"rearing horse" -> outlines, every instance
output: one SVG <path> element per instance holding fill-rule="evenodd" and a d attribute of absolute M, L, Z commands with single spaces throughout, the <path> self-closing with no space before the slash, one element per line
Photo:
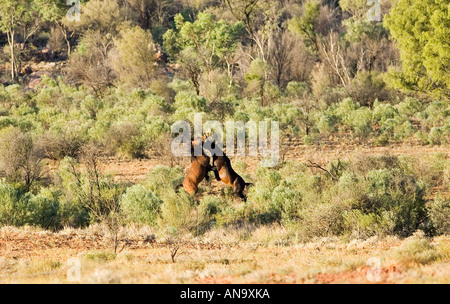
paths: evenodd
<path fill-rule="evenodd" d="M 222 155 L 217 155 L 213 152 L 213 164 L 211 169 L 214 173 L 217 181 L 221 181 L 228 185 L 232 187 L 235 194 L 245 201 L 246 201 L 247 197 L 243 193 L 246 186 L 253 185 L 250 183 L 246 183 L 242 177 L 233 170 L 230 160 L 222 150 L 221 153 Z M 212 145 L 212 149 L 216 148 L 214 142 Z"/>
<path fill-rule="evenodd" d="M 198 190 L 198 184 L 204 179 L 209 180 L 208 172 L 212 170 L 210 162 L 210 157 L 205 154 L 203 148 L 201 147 L 202 154 L 198 156 L 194 156 L 194 148 L 198 145 L 202 146 L 203 142 L 199 143 L 193 141 L 191 147 L 191 165 L 184 179 L 182 184 L 185 191 L 191 195 L 195 195 Z"/>

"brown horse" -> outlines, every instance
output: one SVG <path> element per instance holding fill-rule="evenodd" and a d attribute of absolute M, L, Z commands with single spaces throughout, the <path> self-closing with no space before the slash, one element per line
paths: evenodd
<path fill-rule="evenodd" d="M 213 157 L 213 164 L 212 169 L 214 172 L 216 179 L 223 182 L 228 185 L 232 187 L 235 194 L 245 201 L 247 199 L 243 192 L 246 186 L 253 185 L 250 183 L 246 183 L 241 176 L 234 171 L 231 165 L 230 159 L 222 152 L 223 156 L 218 156 L 214 154 Z"/>
<path fill-rule="evenodd" d="M 185 191 L 191 195 L 195 195 L 198 190 L 198 184 L 204 179 L 209 180 L 208 174 L 212 169 L 210 162 L 210 157 L 205 154 L 202 147 L 202 154 L 198 156 L 194 156 L 194 150 L 195 146 L 200 145 L 200 143 L 192 142 L 191 151 L 191 165 L 184 179 L 182 184 Z"/>

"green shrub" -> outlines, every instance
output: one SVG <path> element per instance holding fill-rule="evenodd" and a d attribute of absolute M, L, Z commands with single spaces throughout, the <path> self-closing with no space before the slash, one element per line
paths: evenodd
<path fill-rule="evenodd" d="M 335 110 L 336 115 L 339 117 L 341 122 L 348 125 L 351 123 L 352 119 L 351 115 L 352 113 L 360 108 L 360 105 L 352 100 L 352 98 L 346 98 L 341 101 Z"/>
<path fill-rule="evenodd" d="M 430 128 L 443 125 L 443 124 L 448 113 L 446 109 L 449 105 L 442 101 L 435 101 L 427 105 L 426 109 L 416 115 L 419 119 L 423 127 L 424 126 Z"/>
<path fill-rule="evenodd" d="M 425 206 L 425 184 L 412 175 L 404 168 L 398 158 L 388 156 L 368 158 L 361 156 L 348 165 L 344 165 L 334 173 L 340 179 L 323 179 L 315 186 L 310 183 L 314 180 L 309 178 L 310 182 L 306 183 L 307 177 L 290 179 L 290 183 L 301 189 L 302 201 L 296 208 L 299 212 L 301 225 L 305 227 L 302 231 L 303 236 L 308 238 L 316 236 L 337 235 L 350 235 L 354 237 L 369 237 L 375 235 L 391 235 L 408 236 L 417 229 L 423 227 L 428 218 Z M 333 170 L 329 165 L 327 170 Z M 339 170 L 344 170 L 341 174 Z"/>
<path fill-rule="evenodd" d="M 19 103 L 23 102 L 24 96 L 25 98 L 22 88 L 19 84 L 11 84 L 13 85 L 6 86 L 0 85 L 0 100 L 3 101 L 14 103 Z"/>
<path fill-rule="evenodd" d="M 39 194 L 31 197 L 28 203 L 31 215 L 30 224 L 36 225 L 45 229 L 51 229 L 55 230 L 61 227 L 59 215 L 59 207 L 60 205 L 58 200 L 49 189 L 42 188 Z"/>
<path fill-rule="evenodd" d="M 258 167 L 255 172 L 255 177 L 257 181 L 257 185 L 265 188 L 271 190 L 278 186 L 281 180 L 281 174 L 277 171 L 272 168 L 270 168 L 258 166 Z"/>
<path fill-rule="evenodd" d="M 398 111 L 399 114 L 406 119 L 413 117 L 419 112 L 423 110 L 423 105 L 419 100 L 409 97 L 408 97 L 403 101 L 394 106 Z"/>
<path fill-rule="evenodd" d="M 175 97 L 175 101 L 173 107 L 174 105 L 175 111 L 171 117 L 171 121 L 186 120 L 193 121 L 194 115 L 196 113 L 202 113 L 207 111 L 206 103 L 206 99 L 195 94 L 191 92 L 183 91 L 179 91 Z"/>
<path fill-rule="evenodd" d="M 333 235 L 342 235 L 344 231 L 344 210 L 348 209 L 347 202 L 337 201 L 338 202 L 319 203 L 299 211 L 299 215 L 301 219 L 301 229 L 299 232 L 302 238 L 306 240 L 316 237 L 323 237 Z"/>
<path fill-rule="evenodd" d="M 409 176 L 399 170 L 392 170 L 381 169 L 369 171 L 367 175 L 368 189 L 367 198 L 364 200 L 362 208 L 368 213 L 374 213 L 382 217 L 384 223 L 388 223 L 385 232 L 391 234 L 396 234 L 402 236 L 408 236 L 416 230 L 420 228 L 423 221 L 426 217 L 425 204 L 425 185 L 412 176 Z"/>
<path fill-rule="evenodd" d="M 396 108 L 391 105 L 387 103 L 380 103 L 374 107 L 373 114 L 374 119 L 382 124 L 386 122 L 386 120 L 396 118 L 398 115 L 398 111 Z"/>
<path fill-rule="evenodd" d="M 450 234 L 450 198 L 446 198 L 438 195 L 435 198 L 427 203 L 427 211 L 433 227 L 438 234 Z"/>
<path fill-rule="evenodd" d="M 0 141 L 2 144 L 0 147 L 0 170 L 9 182 L 18 182 L 23 184 L 28 191 L 33 183 L 37 181 L 40 177 L 43 156 L 38 149 L 29 133 L 24 133 L 17 128 L 11 126 L 5 129 L 0 132 Z"/>
<path fill-rule="evenodd" d="M 135 185 L 128 188 L 122 196 L 121 199 L 121 207 L 127 218 L 127 222 L 131 222 L 141 224 L 155 225 L 157 218 L 160 213 L 160 210 L 162 202 L 153 192 L 147 189 L 141 185 Z"/>
<path fill-rule="evenodd" d="M 248 204 L 253 211 L 251 215 L 256 214 L 258 222 L 266 223 L 281 219 L 281 214 L 279 210 L 275 210 L 269 206 L 271 206 L 271 202 L 272 190 L 258 183 L 249 189 L 248 196 Z"/>
<path fill-rule="evenodd" d="M 106 145 L 111 153 L 118 153 L 119 155 L 134 158 L 143 156 L 144 154 L 145 143 L 142 137 L 142 134 L 139 127 L 137 123 L 133 122 L 123 122 L 112 125 L 105 137 L 104 141 Z"/>
<path fill-rule="evenodd" d="M 184 191 L 175 192 L 174 190 L 167 190 L 162 198 L 163 202 L 161 206 L 161 215 L 159 221 L 159 226 L 168 229 L 175 229 L 178 231 L 189 231 L 194 232 L 197 224 L 196 211 L 196 205 L 193 198 L 188 193 Z M 199 224 L 204 221 L 200 213 L 199 215 Z"/>
<path fill-rule="evenodd" d="M 287 223 L 290 221 L 298 219 L 298 212 L 300 205 L 301 198 L 301 194 L 291 189 L 290 185 L 280 185 L 273 190 L 271 197 L 271 202 L 268 209 L 268 213 L 273 215 L 276 219 L 280 220 L 285 223 Z"/>
<path fill-rule="evenodd" d="M 220 220 L 220 215 L 223 211 L 224 207 L 226 207 L 224 201 L 220 198 L 215 196 L 205 195 L 200 201 L 198 208 L 200 225 L 203 231 L 216 225 L 219 218 L 219 224 L 224 224 Z"/>
<path fill-rule="evenodd" d="M 430 131 L 428 136 L 428 140 L 431 145 L 436 145 L 445 144 L 446 142 L 446 138 L 441 128 L 437 127 L 432 127 Z"/>
<path fill-rule="evenodd" d="M 93 251 L 95 252 L 90 252 L 85 254 L 84 257 L 87 260 L 89 260 L 97 262 L 107 262 L 115 260 L 117 256 L 116 253 L 109 251 Z"/>
<path fill-rule="evenodd" d="M 310 89 L 307 83 L 305 82 L 300 82 L 292 81 L 288 83 L 286 87 L 286 91 L 291 97 L 296 98 L 301 98 L 306 95 L 305 94 L 309 92 Z"/>
<path fill-rule="evenodd" d="M 417 130 L 417 129 L 410 121 L 406 121 L 401 125 L 394 129 L 395 137 L 402 139 L 408 138 L 414 135 Z"/>
<path fill-rule="evenodd" d="M 389 97 L 389 91 L 385 88 L 386 84 L 383 79 L 382 74 L 373 71 L 371 72 L 358 72 L 352 80 L 348 88 L 349 95 L 355 100 L 359 102 L 363 106 L 372 106 L 375 100 L 387 100 Z"/>
<path fill-rule="evenodd" d="M 399 262 L 405 264 L 415 263 L 422 264 L 428 264 L 436 260 L 440 256 L 435 248 L 425 236 L 423 232 L 419 230 L 403 242 L 400 247 L 395 250 L 395 254 Z"/>
<path fill-rule="evenodd" d="M 317 126 L 318 130 L 322 133 L 332 133 L 336 131 L 337 131 L 337 126 L 340 120 L 339 119 L 334 113 L 330 111 L 325 111 L 327 112 L 323 112 L 319 119 Z"/>
<path fill-rule="evenodd" d="M 29 204 L 29 200 L 31 195 L 23 193 L 23 191 L 19 187 L 6 183 L 3 179 L 0 182 L 0 225 L 11 226 L 20 226 L 28 224 L 32 221 L 32 216 Z"/>
<path fill-rule="evenodd" d="M 151 118 L 150 122 L 146 123 L 141 129 L 142 135 L 142 141 L 146 148 L 158 148 L 162 145 L 167 143 L 167 139 L 171 138 L 170 128 L 163 116 L 157 116 Z"/>
<path fill-rule="evenodd" d="M 361 107 L 361 108 L 349 113 L 347 118 L 348 122 L 347 123 L 352 129 L 355 135 L 365 138 L 369 136 L 369 134 L 373 131 L 372 126 L 372 119 L 373 115 L 369 108 L 365 107 Z"/>
<path fill-rule="evenodd" d="M 90 223 L 90 215 L 88 210 L 77 201 L 66 200 L 62 194 L 59 200 L 58 218 L 59 220 L 59 227 L 57 228 L 64 227 L 83 228 L 88 226 Z"/>
<path fill-rule="evenodd" d="M 158 197 L 163 198 L 166 193 L 170 191 L 175 191 L 175 189 L 181 185 L 184 178 L 184 173 L 183 168 L 179 167 L 172 167 L 164 166 L 160 165 L 153 168 L 149 174 L 147 179 L 144 183 L 145 187 L 155 193 Z"/>

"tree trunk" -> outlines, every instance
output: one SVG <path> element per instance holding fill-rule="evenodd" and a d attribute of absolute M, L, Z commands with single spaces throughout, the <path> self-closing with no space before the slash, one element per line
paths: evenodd
<path fill-rule="evenodd" d="M 13 81 L 14 81 L 16 77 L 16 73 L 15 69 L 16 69 L 15 65 L 15 61 L 14 46 L 15 41 L 14 40 L 14 34 L 15 36 L 14 30 L 11 30 L 7 32 L 8 43 L 9 43 L 11 55 L 11 77 Z"/>

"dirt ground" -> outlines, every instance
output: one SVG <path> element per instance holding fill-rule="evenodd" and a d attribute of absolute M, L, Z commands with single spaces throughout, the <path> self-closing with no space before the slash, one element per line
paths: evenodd
<path fill-rule="evenodd" d="M 450 283 L 450 237 L 437 237 L 431 241 L 439 257 L 429 263 L 423 264 L 411 262 L 407 263 L 396 257 L 395 250 L 406 241 L 395 238 L 344 241 L 331 238 L 325 238 L 306 244 L 296 243 L 285 245 L 237 240 L 233 232 L 215 232 L 198 239 L 192 238 L 180 241 L 175 244 L 158 237 L 150 242 L 138 234 L 127 238 L 119 248 L 120 253 L 114 254 L 108 238 L 97 234 L 93 229 L 83 230 L 66 229 L 56 233 L 23 228 L 3 227 L 0 231 L 0 283 L 208 283 L 270 283 L 292 284 L 307 283 L 315 284 L 346 283 L 378 284 L 405 283 Z M 254 235 L 282 234 L 284 229 L 278 226 L 254 231 Z M 171 255 L 176 245 L 178 249 L 173 262 Z"/>

